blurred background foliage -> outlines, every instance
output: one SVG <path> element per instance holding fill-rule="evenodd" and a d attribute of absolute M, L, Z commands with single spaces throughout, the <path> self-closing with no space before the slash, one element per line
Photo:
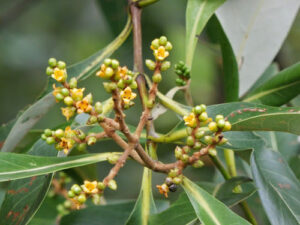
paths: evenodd
<path fill-rule="evenodd" d="M 48 58 L 53 57 L 66 61 L 69 66 L 89 56 L 109 43 L 122 28 L 126 20 L 126 8 L 119 0 L 116 5 L 110 5 L 111 0 L 89 0 L 85 1 L 77 0 L 45 0 L 41 1 L 33 0 L 1 0 L 0 5 L 0 100 L 0 124 L 4 123 L 16 117 L 17 113 L 36 99 L 42 91 L 47 81 L 45 70 Z M 151 40 L 165 34 L 174 46 L 170 59 L 173 64 L 185 58 L 185 11 L 186 1 L 163 0 L 146 8 L 143 12 L 142 23 L 143 27 L 144 59 L 152 56 L 149 48 Z M 218 46 L 210 42 L 209 36 L 205 33 L 199 38 L 192 75 L 192 93 L 195 103 L 215 104 L 223 102 L 223 93 L 221 88 L 222 76 L 220 67 L 221 63 L 221 54 Z M 139 192 L 142 169 L 135 163 L 128 163 L 117 178 L 120 188 L 114 195 L 107 194 L 107 198 L 135 198 Z M 275 60 L 282 69 L 300 60 L 300 14 L 299 14 L 285 42 Z M 86 88 L 87 92 L 92 92 L 97 100 L 105 100 L 109 95 L 103 91 L 101 82 L 97 77 L 91 77 L 82 83 Z M 113 56 L 132 69 L 132 41 L 130 37 L 126 42 Z M 202 171 L 197 170 L 197 174 L 190 168 L 191 178 L 203 181 L 217 180 L 221 177 L 210 167 L 205 167 Z M 47 117 L 38 124 L 36 128 L 54 127 L 57 121 L 64 121 L 58 106 Z M 156 121 L 157 131 L 165 132 L 174 126 L 175 122 L 172 118 L 176 118 L 175 114 L 167 113 Z M 175 85 L 176 76 L 172 69 L 163 75 L 161 90 L 164 94 Z M 96 152 L 119 150 L 117 146 L 110 142 L 102 142 L 92 147 L 91 151 Z M 173 153 L 168 145 L 162 145 L 159 149 L 162 161 L 172 161 Z M 128 111 L 127 121 L 134 125 L 140 109 L 134 107 Z M 98 166 L 101 171 L 98 178 L 102 179 L 111 166 L 104 163 Z M 154 184 L 162 182 L 163 176 L 155 174 Z M 179 93 L 176 98 L 183 100 L 183 95 Z M 127 176 L 131 173 L 136 176 Z M 111 18 L 108 22 L 107 16 Z M 136 105 L 140 106 L 138 100 Z M 102 6 L 106 6 L 104 11 Z M 153 192 L 157 195 L 157 191 Z"/>

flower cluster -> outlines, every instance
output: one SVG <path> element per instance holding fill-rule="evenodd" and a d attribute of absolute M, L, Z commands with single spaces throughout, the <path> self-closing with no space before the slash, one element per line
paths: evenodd
<path fill-rule="evenodd" d="M 176 82 L 177 86 L 185 86 L 187 81 L 190 79 L 190 71 L 186 64 L 182 61 L 181 61 L 177 64 L 175 64 L 175 72 L 178 76 L 179 78 L 176 79 Z"/>
<path fill-rule="evenodd" d="M 161 185 L 156 185 L 160 193 L 161 194 L 162 194 L 166 197 L 168 197 L 168 193 L 169 191 L 173 192 L 177 191 L 177 184 L 178 186 L 181 182 L 182 183 L 183 176 L 180 172 L 178 168 L 174 168 L 176 169 L 171 169 L 166 178 L 164 183 Z"/>

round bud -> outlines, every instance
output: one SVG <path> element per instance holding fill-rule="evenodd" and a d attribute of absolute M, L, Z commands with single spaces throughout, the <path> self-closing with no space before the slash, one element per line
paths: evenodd
<path fill-rule="evenodd" d="M 84 132 L 82 130 L 78 129 L 77 128 L 76 133 L 77 137 L 81 140 L 84 140 L 86 136 Z"/>
<path fill-rule="evenodd" d="M 167 185 L 168 186 L 172 185 L 173 183 L 173 179 L 170 177 L 166 177 L 165 182 Z"/>
<path fill-rule="evenodd" d="M 149 59 L 146 59 L 145 63 L 149 70 L 154 70 L 156 66 L 156 63 L 153 61 Z"/>
<path fill-rule="evenodd" d="M 210 144 L 214 143 L 213 142 L 213 138 L 210 136 L 205 136 L 204 139 L 205 143 Z"/>
<path fill-rule="evenodd" d="M 202 104 L 199 106 L 202 108 L 202 112 L 205 112 L 206 110 L 206 105 Z"/>
<path fill-rule="evenodd" d="M 112 62 L 112 61 L 110 58 L 106 58 L 104 61 L 104 63 L 106 66 L 110 66 Z"/>
<path fill-rule="evenodd" d="M 202 109 L 200 105 L 198 105 L 194 107 L 193 110 L 194 113 L 199 115 L 200 114 L 202 113 Z"/>
<path fill-rule="evenodd" d="M 85 143 L 80 143 L 80 145 L 79 143 L 77 147 L 78 151 L 85 151 L 87 147 L 87 144 Z"/>
<path fill-rule="evenodd" d="M 110 164 L 116 164 L 118 162 L 119 156 L 115 155 L 110 155 L 107 159 Z"/>
<path fill-rule="evenodd" d="M 200 168 L 204 166 L 204 162 L 200 160 L 197 160 L 192 166 L 195 168 Z"/>
<path fill-rule="evenodd" d="M 63 150 L 63 147 L 59 144 L 61 143 L 57 143 L 55 146 L 55 148 L 59 151 Z"/>
<path fill-rule="evenodd" d="M 202 146 L 200 142 L 196 142 L 193 147 L 195 150 L 200 150 Z"/>
<path fill-rule="evenodd" d="M 165 36 L 161 36 L 159 39 L 159 44 L 165 46 L 167 43 L 167 38 Z"/>
<path fill-rule="evenodd" d="M 117 85 L 120 89 L 124 89 L 125 87 L 125 83 L 123 79 L 120 79 L 117 84 Z"/>
<path fill-rule="evenodd" d="M 205 122 L 208 118 L 208 116 L 206 112 L 202 112 L 199 116 L 198 119 L 203 122 Z"/>
<path fill-rule="evenodd" d="M 231 129 L 231 123 L 229 121 L 225 121 L 225 122 L 224 126 L 223 131 L 230 131 Z"/>
<path fill-rule="evenodd" d="M 87 143 L 89 146 L 94 145 L 97 141 L 96 137 L 92 136 L 88 138 Z"/>
<path fill-rule="evenodd" d="M 58 61 L 57 66 L 59 69 L 65 69 L 66 67 L 66 63 L 63 61 Z"/>
<path fill-rule="evenodd" d="M 213 132 L 214 132 L 218 131 L 218 127 L 216 122 L 210 122 L 208 125 L 209 130 Z"/>
<path fill-rule="evenodd" d="M 47 138 L 48 137 L 44 134 L 41 135 L 42 140 L 46 140 Z"/>
<path fill-rule="evenodd" d="M 168 51 L 172 50 L 173 47 L 171 43 L 168 41 L 165 46 L 165 49 Z"/>
<path fill-rule="evenodd" d="M 153 82 L 157 83 L 161 82 L 162 78 L 161 74 L 159 73 L 157 73 L 153 75 L 152 78 Z"/>
<path fill-rule="evenodd" d="M 103 82 L 103 86 L 106 92 L 111 93 L 112 91 L 110 87 L 110 83 L 108 82 Z"/>
<path fill-rule="evenodd" d="M 79 195 L 82 191 L 81 187 L 77 184 L 74 184 L 71 188 L 71 190 L 75 195 Z"/>
<path fill-rule="evenodd" d="M 105 116 L 100 114 L 100 115 L 97 116 L 98 123 L 99 122 L 103 122 L 105 118 Z"/>
<path fill-rule="evenodd" d="M 218 145 L 223 145 L 227 143 L 228 141 L 228 139 L 223 137 L 221 140 L 222 141 L 219 141 Z"/>
<path fill-rule="evenodd" d="M 71 201 L 66 200 L 63 205 L 64 205 L 64 207 L 68 209 L 69 207 L 70 209 L 72 205 Z"/>
<path fill-rule="evenodd" d="M 176 192 L 177 189 L 177 185 L 173 183 L 173 185 L 172 183 L 169 187 L 169 190 L 172 192 Z"/>
<path fill-rule="evenodd" d="M 188 136 L 186 140 L 186 144 L 189 146 L 193 146 L 195 142 L 194 143 L 194 138 L 192 136 Z"/>
<path fill-rule="evenodd" d="M 54 135 L 58 138 L 62 138 L 64 135 L 64 131 L 61 129 L 57 129 L 54 133 Z"/>
<path fill-rule="evenodd" d="M 95 205 L 100 205 L 101 201 L 101 195 L 97 194 L 95 194 L 92 196 L 92 200 Z"/>
<path fill-rule="evenodd" d="M 77 197 L 77 201 L 81 204 L 85 203 L 86 202 L 86 198 L 85 194 L 81 194 Z"/>
<path fill-rule="evenodd" d="M 174 168 L 173 170 L 172 168 L 168 174 L 168 176 L 173 178 L 177 176 L 178 176 L 179 171 L 178 168 Z"/>
<path fill-rule="evenodd" d="M 57 63 L 56 59 L 54 58 L 49 58 L 48 63 L 50 67 L 55 67 Z"/>
<path fill-rule="evenodd" d="M 111 180 L 108 182 L 108 186 L 110 189 L 115 191 L 117 188 L 117 184 L 115 180 Z"/>
<path fill-rule="evenodd" d="M 214 156 L 218 155 L 217 154 L 217 150 L 214 148 L 210 148 L 208 151 L 209 155 Z"/>
<path fill-rule="evenodd" d="M 181 161 L 185 163 L 188 163 L 189 159 L 189 155 L 187 154 L 183 154 L 181 158 Z"/>
<path fill-rule="evenodd" d="M 64 204 L 58 204 L 56 207 L 57 210 L 60 215 L 65 215 L 66 214 L 66 210 L 64 206 L 62 205 Z"/>
<path fill-rule="evenodd" d="M 104 190 L 106 186 L 105 185 L 103 182 L 98 182 L 97 186 L 99 190 Z"/>
<path fill-rule="evenodd" d="M 136 89 L 138 86 L 136 81 L 133 81 L 130 86 L 131 89 Z"/>
<path fill-rule="evenodd" d="M 176 69 L 175 72 L 176 74 L 180 76 L 181 74 L 182 76 L 182 71 L 180 69 Z"/>
<path fill-rule="evenodd" d="M 224 128 L 225 124 L 225 120 L 224 119 L 220 119 L 217 121 L 217 125 L 220 129 Z"/>
<path fill-rule="evenodd" d="M 68 96 L 64 98 L 64 103 L 68 106 L 69 106 L 73 105 L 74 101 L 72 97 Z"/>
<path fill-rule="evenodd" d="M 47 137 L 52 136 L 52 130 L 50 129 L 46 129 L 45 128 L 44 133 Z"/>
<path fill-rule="evenodd" d="M 223 115 L 217 115 L 215 118 L 216 123 L 217 122 L 222 119 L 224 119 Z"/>
<path fill-rule="evenodd" d="M 133 80 L 134 79 L 130 76 L 126 76 L 124 80 L 125 83 L 127 84 L 131 84 Z"/>
<path fill-rule="evenodd" d="M 105 70 L 105 74 L 106 78 L 109 78 L 113 76 L 114 72 L 114 71 L 111 67 L 107 67 Z"/>
<path fill-rule="evenodd" d="M 62 88 L 61 93 L 62 95 L 67 96 L 69 95 L 69 90 L 66 88 Z"/>
<path fill-rule="evenodd" d="M 196 139 L 200 139 L 204 136 L 205 132 L 206 131 L 201 130 L 197 130 L 197 132 L 195 134 Z"/>
<path fill-rule="evenodd" d="M 71 190 L 69 191 L 68 192 L 68 197 L 70 198 L 74 198 L 75 197 L 75 193 Z"/>
<path fill-rule="evenodd" d="M 181 184 L 182 182 L 182 178 L 180 177 L 174 177 L 173 179 L 173 183 L 176 184 Z"/>
<path fill-rule="evenodd" d="M 94 106 L 96 112 L 99 114 L 103 112 L 103 107 L 101 102 L 96 102 Z"/>
<path fill-rule="evenodd" d="M 192 135 L 191 134 L 193 130 L 191 127 L 186 127 L 186 131 L 188 135 Z"/>
<path fill-rule="evenodd" d="M 46 74 L 50 76 L 51 75 L 52 75 L 54 71 L 51 67 L 47 67 L 46 70 Z"/>
<path fill-rule="evenodd" d="M 170 68 L 171 64 L 170 61 L 164 61 L 161 65 L 161 71 L 165 71 Z"/>
<path fill-rule="evenodd" d="M 184 80 L 180 79 L 182 78 L 177 78 L 176 81 L 176 85 L 179 86 L 184 86 Z"/>
<path fill-rule="evenodd" d="M 113 69 L 117 69 L 119 66 L 119 61 L 115 59 L 111 60 L 111 66 Z"/>
<path fill-rule="evenodd" d="M 57 101 L 61 101 L 65 98 L 64 97 L 61 93 L 57 93 L 55 96 L 55 98 Z"/>
<path fill-rule="evenodd" d="M 89 117 L 91 118 L 88 119 L 88 124 L 93 124 L 97 123 L 98 120 L 96 116 L 93 115 Z"/>
<path fill-rule="evenodd" d="M 181 158 L 183 153 L 182 149 L 178 146 L 177 146 L 175 150 L 175 155 L 176 159 L 180 159 Z"/>
<path fill-rule="evenodd" d="M 158 48 L 160 43 L 159 44 L 159 39 L 155 39 L 151 42 L 151 46 L 155 49 L 157 49 Z"/>
<path fill-rule="evenodd" d="M 50 145 L 55 143 L 55 139 L 52 137 L 47 137 L 46 142 L 46 143 Z"/>
<path fill-rule="evenodd" d="M 185 146 L 182 148 L 184 153 L 189 153 L 191 149 L 189 146 Z"/>
<path fill-rule="evenodd" d="M 70 79 L 69 84 L 70 88 L 72 88 L 72 89 L 77 87 L 77 79 L 73 77 L 73 78 Z"/>

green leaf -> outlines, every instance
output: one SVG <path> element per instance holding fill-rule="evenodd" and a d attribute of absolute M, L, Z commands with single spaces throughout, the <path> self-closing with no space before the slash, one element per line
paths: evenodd
<path fill-rule="evenodd" d="M 28 131 L 56 104 L 52 93 L 48 93 L 34 104 L 24 111 L 17 120 L 10 132 L 2 148 L 2 152 L 12 152 Z M 95 73 L 95 72 L 105 58 L 110 56 L 113 52 L 119 48 L 122 43 L 126 40 L 131 31 L 131 19 L 129 15 L 128 21 L 125 27 L 118 37 L 103 49 L 98 52 L 92 56 L 68 68 L 68 76 L 78 78 L 79 80 L 83 80 Z"/>
<path fill-rule="evenodd" d="M 206 24 L 212 15 L 214 14 L 215 10 L 225 2 L 225 0 L 188 0 L 186 12 L 186 62 L 189 68 L 191 68 L 193 60 L 194 53 L 196 45 L 198 39 L 198 35 L 200 35 Z"/>
<path fill-rule="evenodd" d="M 138 198 L 135 204 L 134 208 L 129 217 L 126 223 L 126 225 L 147 225 L 150 214 L 155 213 L 156 209 L 154 201 L 152 194 L 152 185 L 151 187 L 152 172 L 148 168 L 144 168 L 144 170 L 142 184 L 141 190 Z"/>
<path fill-rule="evenodd" d="M 294 65 L 283 70 L 268 80 L 246 96 L 243 100 L 245 102 L 252 102 L 275 106 L 280 106 L 290 101 L 300 93 L 300 62 Z"/>
<path fill-rule="evenodd" d="M 0 182 L 5 181 L 17 179 L 30 177 L 39 175 L 51 173 L 62 170 L 70 168 L 82 166 L 95 163 L 97 162 L 106 161 L 110 155 L 119 155 L 122 153 L 108 153 L 90 154 L 86 154 L 78 156 L 64 157 L 52 157 L 36 156 L 24 154 L 8 153 L 0 152 Z"/>
<path fill-rule="evenodd" d="M 125 224 L 126 220 L 128 217 L 134 205 L 134 202 L 127 202 L 125 203 L 113 204 L 94 206 L 90 206 L 84 209 L 73 211 L 69 214 L 63 217 L 62 218 L 60 224 L 67 225 L 112 225 Z"/>
<path fill-rule="evenodd" d="M 214 39 L 216 39 L 219 44 L 221 48 L 222 55 L 223 77 L 224 75 L 223 82 L 224 88 L 225 102 L 227 102 L 238 101 L 239 97 L 239 75 L 238 68 L 235 56 L 233 50 L 229 41 L 221 25 L 216 16 L 212 16 L 208 24 L 208 31 L 210 32 Z"/>
<path fill-rule="evenodd" d="M 277 152 L 267 149 L 258 149 L 253 152 L 251 159 L 251 167 L 255 183 L 258 188 L 258 192 L 262 201 L 262 203 L 272 225 L 300 224 L 299 198 L 300 194 L 300 184 L 296 177 L 291 170 L 279 152 Z"/>
<path fill-rule="evenodd" d="M 185 177 L 182 185 L 190 200 L 193 206 L 195 212 L 198 218 L 202 223 L 204 225 L 229 225 L 227 224 L 234 225 L 250 225 L 247 221 L 240 217 L 229 209 L 223 203 L 216 199 L 201 188 L 186 178 Z"/>

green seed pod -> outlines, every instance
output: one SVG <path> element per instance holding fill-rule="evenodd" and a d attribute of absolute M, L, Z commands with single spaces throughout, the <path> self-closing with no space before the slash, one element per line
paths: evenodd
<path fill-rule="evenodd" d="M 209 155 L 214 156 L 218 155 L 217 154 L 217 150 L 214 148 L 210 148 L 208 151 Z"/>
<path fill-rule="evenodd" d="M 101 114 L 103 111 L 103 107 L 101 102 L 96 102 L 94 106 L 94 108 L 96 112 L 96 113 Z"/>
<path fill-rule="evenodd" d="M 175 148 L 175 155 L 176 159 L 180 159 L 181 158 L 183 153 L 182 149 L 178 146 Z"/>
<path fill-rule="evenodd" d="M 145 63 L 149 70 L 154 70 L 156 66 L 156 63 L 153 61 L 149 59 L 147 59 L 146 58 Z"/>
<path fill-rule="evenodd" d="M 117 84 L 117 85 L 120 89 L 124 89 L 125 87 L 125 83 L 123 79 L 120 79 Z"/>
<path fill-rule="evenodd" d="M 182 182 L 182 178 L 180 177 L 174 177 L 173 179 L 173 183 L 176 184 L 181 184 Z"/>
<path fill-rule="evenodd" d="M 151 47 L 152 45 L 154 49 L 157 49 L 158 48 L 160 43 L 159 44 L 159 39 L 154 39 L 151 43 Z"/>
<path fill-rule="evenodd" d="M 110 164 L 116 164 L 118 162 L 119 156 L 115 155 L 110 155 L 107 159 Z"/>
<path fill-rule="evenodd" d="M 112 60 L 110 58 L 106 58 L 104 61 L 104 63 L 107 67 L 111 65 L 112 64 Z"/>
<path fill-rule="evenodd" d="M 193 147 L 195 150 L 200 150 L 202 146 L 202 144 L 200 142 L 196 142 Z"/>
<path fill-rule="evenodd" d="M 130 76 L 126 76 L 124 80 L 125 83 L 127 84 L 131 84 L 133 80 L 134 79 Z"/>
<path fill-rule="evenodd" d="M 173 47 L 171 43 L 168 41 L 165 46 L 165 48 L 167 51 L 171 51 Z"/>
<path fill-rule="evenodd" d="M 46 70 L 46 74 L 50 76 L 51 75 L 52 75 L 54 71 L 51 67 L 47 67 Z"/>
<path fill-rule="evenodd" d="M 194 143 L 194 138 L 192 136 L 188 136 L 186 140 L 186 144 L 189 146 L 193 146 L 195 142 Z"/>
<path fill-rule="evenodd" d="M 184 86 L 184 80 L 180 79 L 182 78 L 177 78 L 176 81 L 176 85 L 179 86 Z"/>
<path fill-rule="evenodd" d="M 71 190 L 75 195 L 79 195 L 82 191 L 81 187 L 77 184 L 74 184 L 71 188 Z"/>
<path fill-rule="evenodd" d="M 57 93 L 55 96 L 55 98 L 57 101 L 61 101 L 65 98 L 64 97 L 61 93 Z"/>
<path fill-rule="evenodd" d="M 50 145 L 55 143 L 55 139 L 52 137 L 47 137 L 46 142 L 46 143 Z"/>
<path fill-rule="evenodd" d="M 64 131 L 61 129 L 57 129 L 54 133 L 54 135 L 58 138 L 62 138 L 64 135 Z"/>
<path fill-rule="evenodd" d="M 161 74 L 159 73 L 157 73 L 153 75 L 152 78 L 153 82 L 157 83 L 161 82 L 162 78 Z"/>
<path fill-rule="evenodd" d="M 69 191 L 68 192 L 68 197 L 70 198 L 74 198 L 75 197 L 75 193 L 71 190 Z"/>
<path fill-rule="evenodd" d="M 104 190 L 106 186 L 105 185 L 103 182 L 98 182 L 97 186 L 99 190 Z"/>
<path fill-rule="evenodd" d="M 115 59 L 111 60 L 111 66 L 113 69 L 117 69 L 119 66 L 119 61 Z"/>
<path fill-rule="evenodd" d="M 225 121 L 225 122 L 224 126 L 223 131 L 230 131 L 231 129 L 231 123 L 229 121 Z"/>
<path fill-rule="evenodd" d="M 193 110 L 194 113 L 200 115 L 202 113 L 202 109 L 200 105 L 198 105 L 194 107 Z"/>
<path fill-rule="evenodd" d="M 200 160 L 197 160 L 192 166 L 195 168 L 200 168 L 204 166 L 204 162 Z"/>
<path fill-rule="evenodd" d="M 66 88 L 62 88 L 61 90 L 61 94 L 64 96 L 68 96 L 69 94 L 69 90 Z"/>
<path fill-rule="evenodd" d="M 111 180 L 108 182 L 108 186 L 111 190 L 115 190 L 113 191 L 117 190 L 117 184 L 115 180 Z"/>
<path fill-rule="evenodd" d="M 74 101 L 72 97 L 68 96 L 64 98 L 64 103 L 68 106 L 70 106 L 74 104 Z"/>
<path fill-rule="evenodd" d="M 100 114 L 100 115 L 97 116 L 98 123 L 99 122 L 103 122 L 105 118 L 105 116 Z"/>
<path fill-rule="evenodd" d="M 73 78 L 70 79 L 69 84 L 70 88 L 72 88 L 72 89 L 77 87 L 77 79 L 73 77 Z"/>
<path fill-rule="evenodd" d="M 224 128 L 225 124 L 225 120 L 224 119 L 220 119 L 217 121 L 217 125 L 220 129 Z"/>
<path fill-rule="evenodd" d="M 159 44 L 165 46 L 167 43 L 167 38 L 165 36 L 161 36 L 159 39 Z"/>
<path fill-rule="evenodd" d="M 222 119 L 223 121 L 224 117 L 224 116 L 219 114 L 219 116 L 218 114 L 215 118 L 216 123 L 217 122 Z"/>
<path fill-rule="evenodd" d="M 161 65 L 161 71 L 165 71 L 170 68 L 171 64 L 170 61 L 164 61 Z"/>
<path fill-rule="evenodd" d="M 46 129 L 45 128 L 44 133 L 47 137 L 52 136 L 52 130 L 50 129 Z"/>
<path fill-rule="evenodd" d="M 209 130 L 213 132 L 214 132 L 218 131 L 218 127 L 216 122 L 210 122 L 208 125 Z"/>
<path fill-rule="evenodd" d="M 213 138 L 210 136 L 205 136 L 204 139 L 205 143 L 210 144 L 214 143 L 213 142 Z"/>
<path fill-rule="evenodd" d="M 136 89 L 138 86 L 136 81 L 133 81 L 130 86 L 131 89 Z"/>
<path fill-rule="evenodd" d="M 187 154 L 183 154 L 181 158 L 181 161 L 185 163 L 188 163 L 189 159 L 189 155 Z"/>
<path fill-rule="evenodd" d="M 57 67 L 60 69 L 65 69 L 66 67 L 66 63 L 63 61 L 58 61 L 57 63 Z"/>
<path fill-rule="evenodd" d="M 77 197 L 77 201 L 81 204 L 85 203 L 86 201 L 86 195 L 85 194 L 81 194 Z"/>
<path fill-rule="evenodd" d="M 96 137 L 92 136 L 88 138 L 87 143 L 89 146 L 94 145 L 97 141 Z"/>
<path fill-rule="evenodd" d="M 86 150 L 87 146 L 87 144 L 85 143 L 80 143 L 80 145 L 79 143 L 77 147 L 78 151 L 82 152 Z"/>
<path fill-rule="evenodd" d="M 111 67 L 107 67 L 105 70 L 105 77 L 107 78 L 111 78 L 113 76 L 114 72 L 114 71 Z"/>
<path fill-rule="evenodd" d="M 48 63 L 50 67 L 55 67 L 57 64 L 57 60 L 54 58 L 49 58 Z"/>
<path fill-rule="evenodd" d="M 197 132 L 195 134 L 196 139 L 200 139 L 205 135 L 205 131 L 199 130 L 197 130 Z"/>
<path fill-rule="evenodd" d="M 208 116 L 206 112 L 202 112 L 199 116 L 198 118 L 201 122 L 205 122 L 208 118 Z"/>
<path fill-rule="evenodd" d="M 178 168 L 174 168 L 173 170 L 172 168 L 168 174 L 168 176 L 173 178 L 178 176 L 179 171 Z"/>
<path fill-rule="evenodd" d="M 42 140 L 46 140 L 47 138 L 47 136 L 43 133 L 41 136 Z"/>

